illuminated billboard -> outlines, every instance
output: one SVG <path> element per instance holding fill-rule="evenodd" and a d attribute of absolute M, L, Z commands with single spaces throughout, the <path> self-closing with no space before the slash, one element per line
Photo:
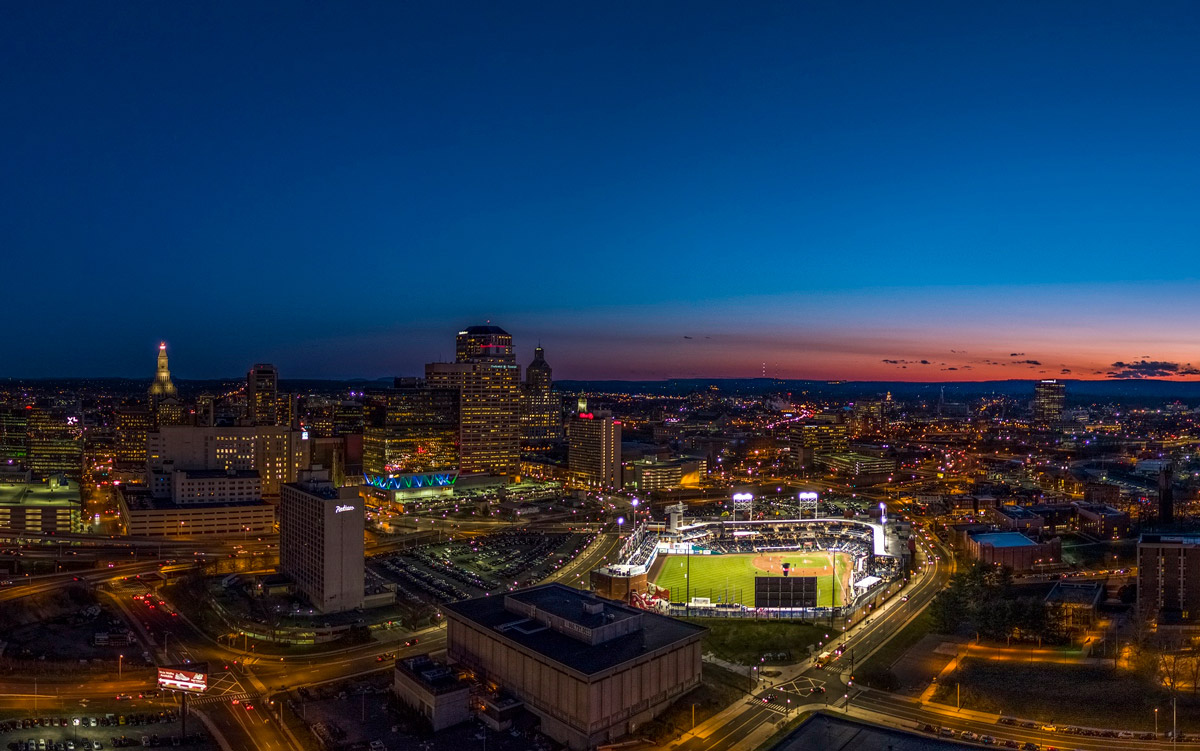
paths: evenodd
<path fill-rule="evenodd" d="M 171 668 L 158 667 L 158 686 L 165 689 L 178 690 L 201 693 L 207 690 L 207 674 L 202 672 L 196 672 Z"/>

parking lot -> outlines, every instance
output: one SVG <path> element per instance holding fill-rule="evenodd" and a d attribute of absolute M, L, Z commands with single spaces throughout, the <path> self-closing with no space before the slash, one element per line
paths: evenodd
<path fill-rule="evenodd" d="M 580 553 L 594 537 L 593 533 L 547 533 L 532 531 L 508 531 L 464 540 L 424 545 L 411 551 L 373 558 L 370 563 L 371 570 L 397 585 L 397 597 L 402 601 L 439 603 L 504 592 L 535 583 L 548 576 Z"/>
<path fill-rule="evenodd" d="M 194 714 L 189 720 L 187 738 L 183 737 L 182 722 L 174 709 L 162 709 L 158 711 L 144 711 L 125 713 L 95 713 L 69 716 L 55 715 L 10 717 L 0 721 L 0 741 L 8 751 L 79 751 L 140 746 L 145 747 L 186 747 L 194 749 L 207 749 L 216 748 Z"/>

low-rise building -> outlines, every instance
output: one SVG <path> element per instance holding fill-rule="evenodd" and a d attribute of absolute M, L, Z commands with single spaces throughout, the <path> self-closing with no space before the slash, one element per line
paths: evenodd
<path fill-rule="evenodd" d="M 998 505 L 990 510 L 989 516 L 1003 530 L 1039 533 L 1043 527 L 1044 523 L 1042 518 L 1030 509 L 1022 506 L 1012 505 Z"/>
<path fill-rule="evenodd" d="M 53 534 L 77 532 L 81 531 L 81 499 L 79 483 L 58 474 L 45 481 L 34 480 L 27 472 L 9 479 L 0 480 L 0 528 L 36 534 Z"/>
<path fill-rule="evenodd" d="M 145 486 L 129 486 L 121 485 L 117 495 L 122 529 L 125 535 L 140 537 L 165 537 L 180 538 L 203 537 L 248 537 L 273 533 L 275 524 L 275 507 L 261 500 L 223 503 L 193 503 L 182 505 L 163 499 L 156 499 Z"/>
<path fill-rule="evenodd" d="M 439 731 L 470 719 L 469 685 L 458 678 L 453 669 L 424 655 L 420 655 L 395 661 L 393 690 L 399 701 L 413 709 L 429 721 L 433 731 Z"/>
<path fill-rule="evenodd" d="M 1105 585 L 1100 581 L 1084 581 L 1072 582 L 1059 580 L 1044 599 L 1045 604 L 1056 615 L 1062 628 L 1068 632 L 1085 631 L 1096 624 L 1098 608 L 1104 597 Z"/>
<path fill-rule="evenodd" d="M 1130 515 L 1126 512 L 1118 510 L 1107 505 L 1097 503 L 1075 502 L 1074 506 L 1077 514 L 1077 529 L 1082 533 L 1105 539 L 1115 539 L 1129 536 L 1131 529 Z"/>
<path fill-rule="evenodd" d="M 478 598 L 446 604 L 448 659 L 474 671 L 478 677 L 493 682 L 525 702 L 526 708 L 540 718 L 542 732 L 573 749 L 587 749 L 627 734 L 663 711 L 670 703 L 699 684 L 701 675 L 700 641 L 705 629 L 691 624 L 596 597 L 589 593 L 556 583 L 513 592 L 503 596 Z"/>
<path fill-rule="evenodd" d="M 1041 567 L 1049 567 L 1061 563 L 1061 538 L 1055 538 L 1043 543 L 1036 542 L 1019 532 L 972 532 L 966 536 L 966 549 L 970 558 L 991 564 L 1007 566 L 1018 572 L 1035 570 Z"/>

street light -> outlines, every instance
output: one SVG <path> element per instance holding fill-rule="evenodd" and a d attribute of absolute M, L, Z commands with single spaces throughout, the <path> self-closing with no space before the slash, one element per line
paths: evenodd
<path fill-rule="evenodd" d="M 121 678 L 123 663 L 123 654 L 119 655 L 118 676 L 119 681 Z"/>
<path fill-rule="evenodd" d="M 1155 731 L 1155 737 L 1157 740 L 1159 727 L 1158 724 L 1158 717 L 1159 709 L 1154 707 Z"/>

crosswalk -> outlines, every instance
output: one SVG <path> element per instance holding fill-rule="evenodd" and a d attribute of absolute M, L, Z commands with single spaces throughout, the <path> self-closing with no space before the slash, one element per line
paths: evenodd
<path fill-rule="evenodd" d="M 213 704 L 221 702 L 232 703 L 233 701 L 244 702 L 248 700 L 256 700 L 262 697 L 260 692 L 246 692 L 237 694 L 206 695 L 190 699 L 188 704 L 197 705 L 202 705 Z"/>

